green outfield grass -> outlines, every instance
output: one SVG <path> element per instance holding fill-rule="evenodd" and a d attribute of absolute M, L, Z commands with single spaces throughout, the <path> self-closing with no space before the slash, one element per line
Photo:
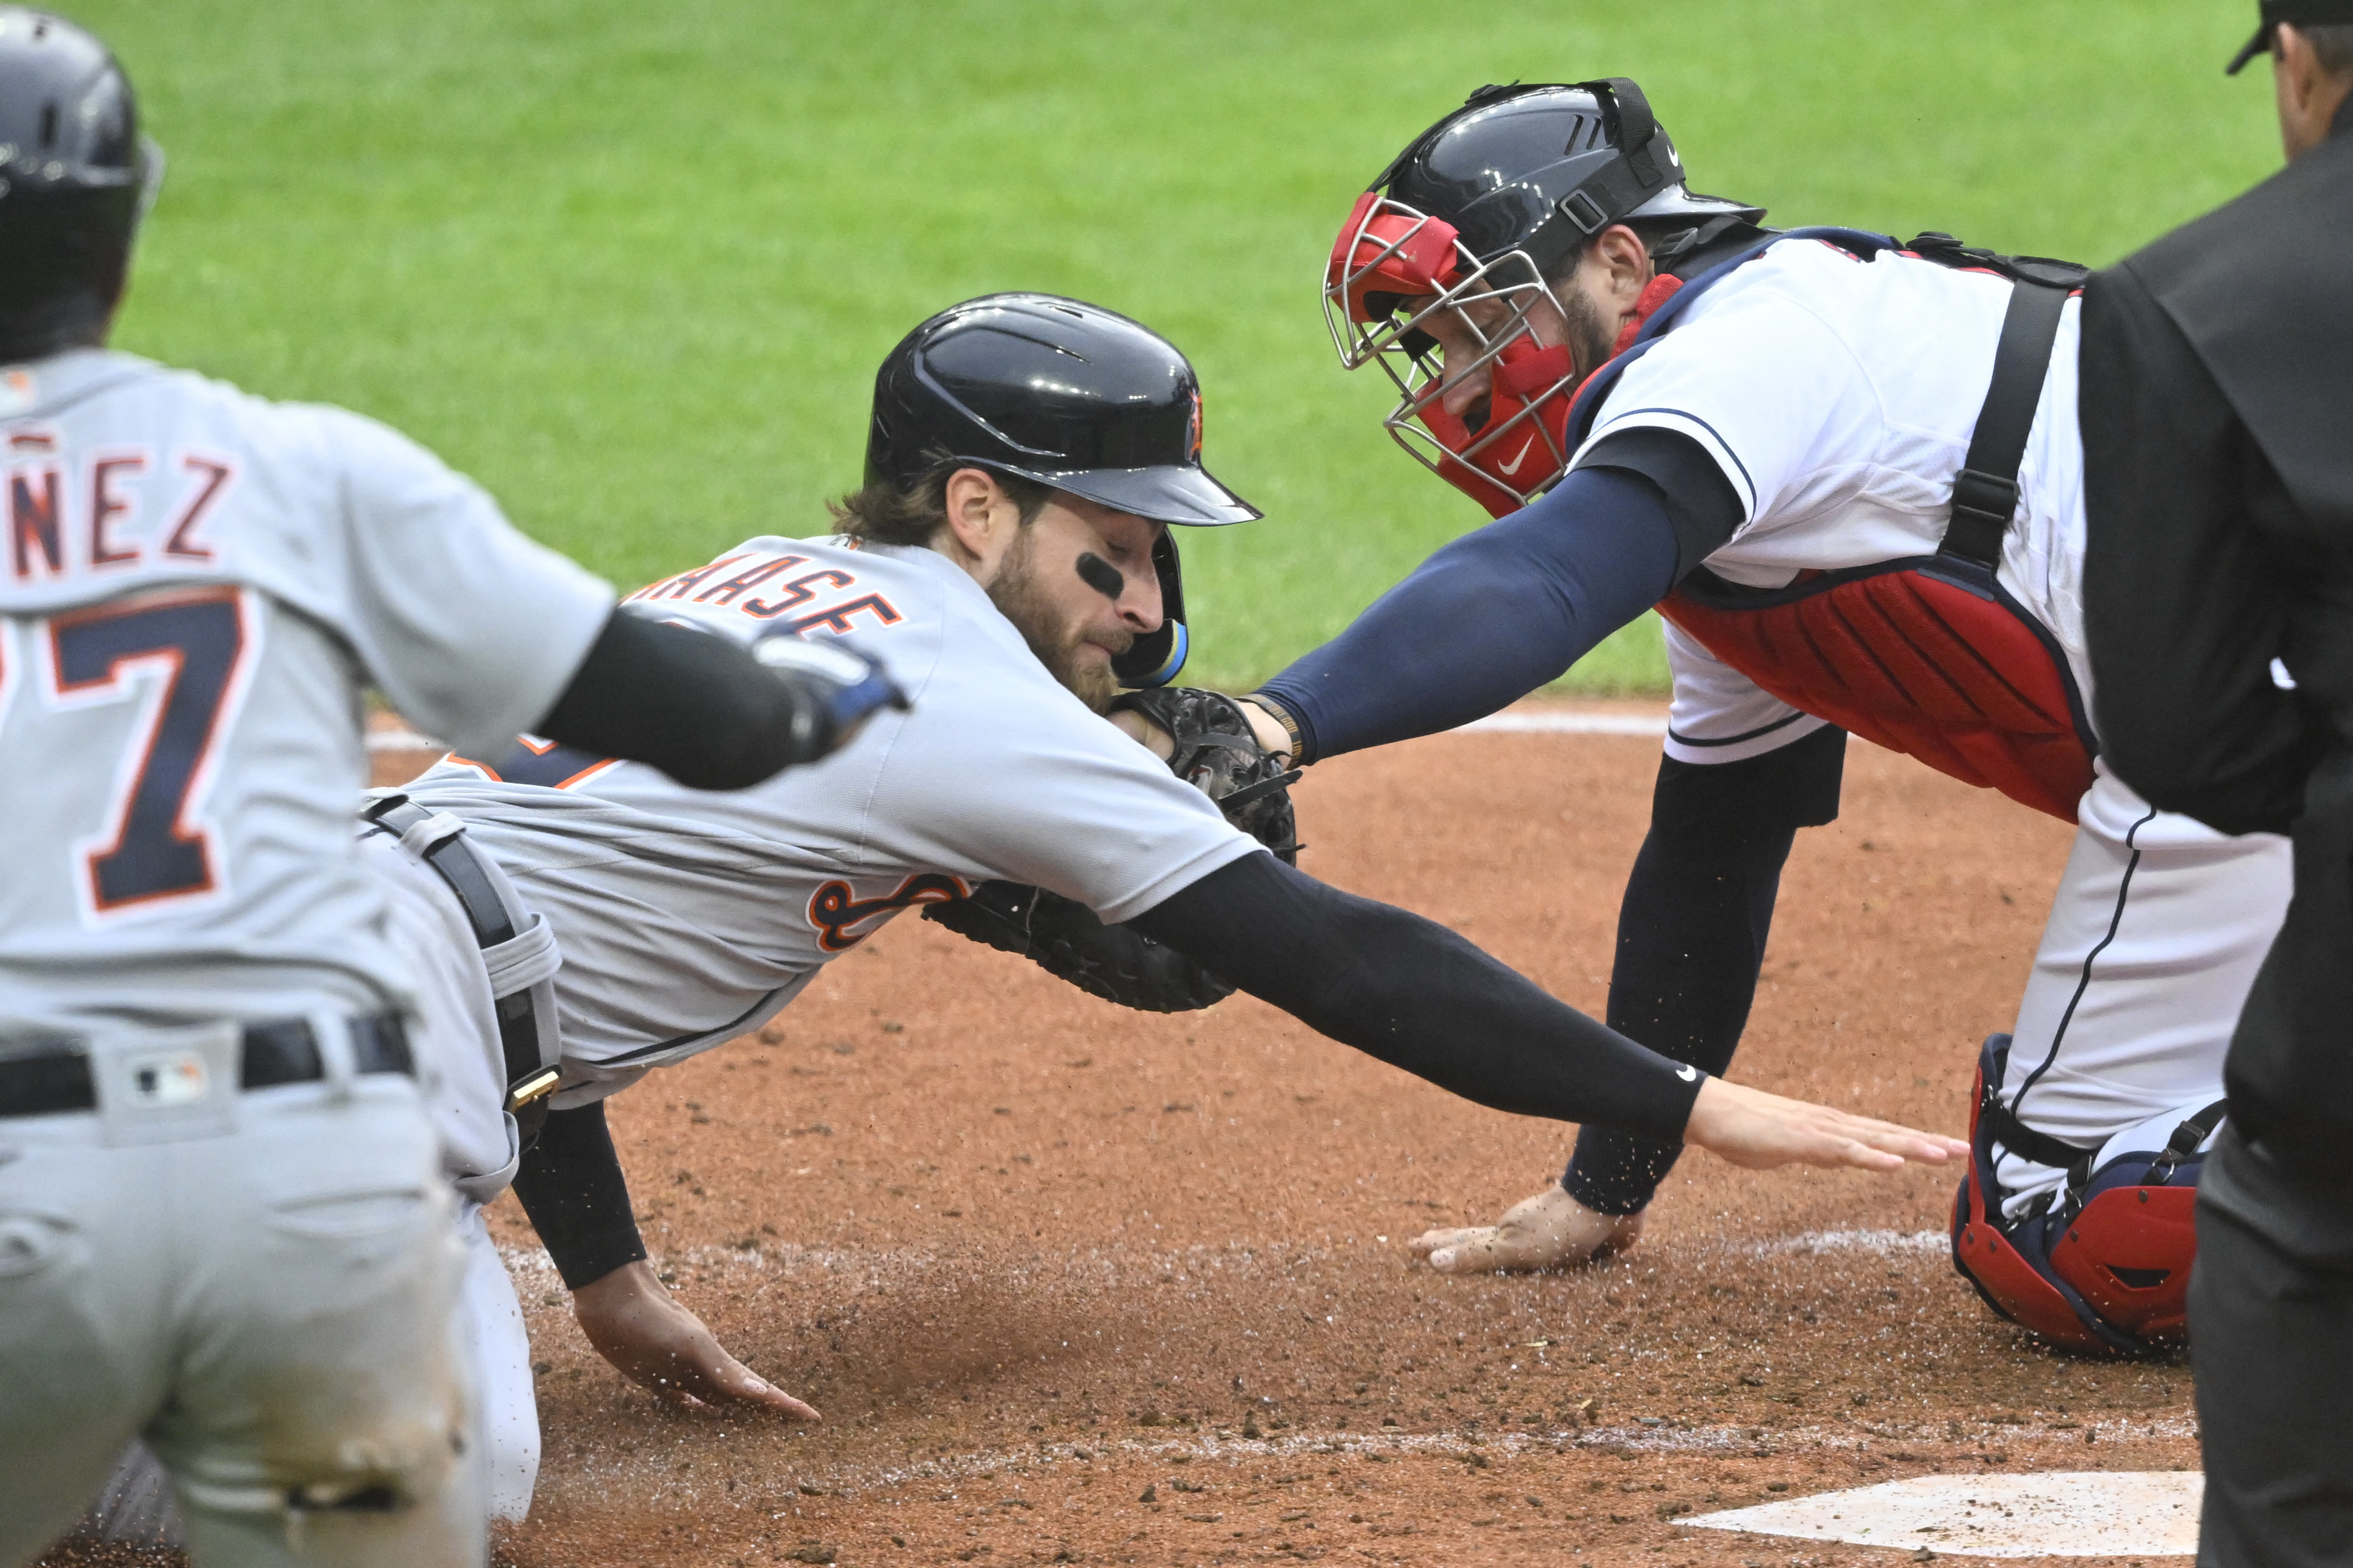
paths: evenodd
<path fill-rule="evenodd" d="M 1377 373 L 1341 374 L 1316 309 L 1319 265 L 1354 195 L 1402 142 L 1482 81 L 1630 74 L 1641 79 L 1702 188 L 1769 205 L 1774 221 L 1945 229 L 2001 247 L 2106 261 L 2253 182 L 2276 163 L 2266 71 L 2221 77 L 2255 8 L 2205 0 L 1915 0 L 1905 5 L 1665 0 L 1641 6 L 1187 3 L 902 4 L 751 0 L 109 1 L 73 7 L 125 58 L 172 161 L 119 341 L 274 395 L 332 400 L 393 421 L 486 482 L 523 526 L 626 584 L 663 574 L 754 531 L 820 532 L 822 500 L 857 481 L 871 368 L 916 320 L 963 297 L 1016 287 L 1079 295 L 1147 320 L 1189 352 L 1206 381 L 1209 466 L 1268 512 L 1266 522 L 1185 541 L 1200 679 L 1249 682 L 1330 635 L 1436 545 L 1484 517 L 1389 446 Z M 1570 676 L 1582 689 L 1654 689 L 1662 678 L 1655 628 L 1634 627 Z"/>

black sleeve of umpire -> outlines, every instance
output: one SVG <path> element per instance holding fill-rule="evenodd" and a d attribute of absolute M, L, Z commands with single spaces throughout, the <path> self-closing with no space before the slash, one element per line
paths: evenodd
<path fill-rule="evenodd" d="M 2083 300 L 2078 415 L 2082 433 L 2086 540 L 2082 584 L 2095 723 L 2105 766 L 2153 805 L 2193 816 L 2223 833 L 2285 832 L 2304 809 L 2306 779 L 2337 738 L 2302 692 L 2279 689 L 2270 675 L 2274 656 L 2294 656 L 2289 607 L 2310 592 L 2324 567 L 2286 542 L 2307 525 L 2297 518 L 2285 533 L 2263 527 L 2265 513 L 2296 518 L 2278 474 L 2167 308 L 2149 294 L 2130 260 L 2091 277 Z"/>
<path fill-rule="evenodd" d="M 1607 1124 L 1656 1138 L 1680 1140 L 1702 1079 L 1679 1078 L 1676 1067 L 1565 1005 L 1455 933 L 1418 915 L 1335 889 L 1261 852 L 1246 856 L 1187 887 L 1129 923 L 1145 934 L 1179 950 L 1229 982 L 1336 1039 L 1482 1105 L 1518 1114 Z"/>
<path fill-rule="evenodd" d="M 563 694 L 533 732 L 596 754 L 647 763 L 691 788 L 739 789 L 760 782 L 796 761 L 797 714 L 811 699 L 756 660 L 748 649 L 724 637 L 616 610 Z"/>
<path fill-rule="evenodd" d="M 629 1194 L 606 1120 L 605 1103 L 601 1100 L 577 1109 L 550 1111 L 534 1146 L 524 1154 L 512 1186 L 568 1289 L 576 1290 L 628 1264 L 649 1258 L 631 1212 Z"/>

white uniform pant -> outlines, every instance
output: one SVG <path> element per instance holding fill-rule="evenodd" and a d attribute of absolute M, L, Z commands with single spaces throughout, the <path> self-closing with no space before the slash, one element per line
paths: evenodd
<path fill-rule="evenodd" d="M 380 835 L 362 839 L 361 853 L 388 893 L 389 931 L 411 971 L 416 1012 L 410 1036 L 442 1160 L 478 1199 L 490 1200 L 512 1159 L 513 1125 L 502 1110 L 503 1058 L 489 979 L 463 909 L 437 874 Z M 454 1226 L 464 1252 L 457 1324 L 480 1394 L 473 1483 L 493 1519 L 520 1522 L 527 1516 L 541 1449 L 528 1338 L 512 1283 L 486 1230 L 480 1202 L 460 1200 Z M 152 1456 L 134 1450 L 122 1458 L 81 1526 L 84 1533 L 108 1541 L 177 1544 L 185 1536 Z"/>
<path fill-rule="evenodd" d="M 341 1039 L 323 1046 L 332 1080 L 236 1092 L 237 1031 L 211 1030 L 198 1096 L 163 1107 L 132 1104 L 133 1058 L 155 1056 L 160 1031 L 94 1047 L 100 1110 L 0 1121 L 0 1565 L 26 1563 L 70 1523 L 133 1437 L 142 1436 L 172 1469 L 185 1511 L 194 1564 L 396 1564 L 403 1568 L 471 1568 L 487 1555 L 476 1469 L 459 1461 L 475 1420 L 471 1372 L 454 1326 L 462 1257 L 435 1140 L 411 1080 L 398 1074 L 348 1075 Z M 164 1054 L 189 1050 L 183 1032 Z"/>
<path fill-rule="evenodd" d="M 402 850 L 391 837 L 375 833 L 360 840 L 360 857 L 387 899 L 387 931 L 409 972 L 415 1019 L 412 1040 L 448 1173 L 459 1191 L 484 1204 L 493 1200 L 512 1178 L 518 1149 L 514 1121 L 503 1108 L 508 1075 L 490 976 L 465 909 L 436 871 Z M 551 1018 L 555 1011 L 552 985 L 534 993 L 534 1002 Z M 516 900 L 509 918 L 530 919 Z M 482 860 L 485 875 L 498 877 L 494 863 Z"/>
<path fill-rule="evenodd" d="M 481 1434 L 490 1513 L 492 1519 L 519 1522 L 527 1517 L 540 1460 L 541 1444 L 529 1341 L 520 1304 L 512 1279 L 489 1234 L 479 1207 L 469 1204 L 459 1226 L 467 1254 L 459 1317 L 480 1392 Z"/>
<path fill-rule="evenodd" d="M 362 840 L 362 855 L 388 896 L 391 934 L 410 971 L 417 1018 L 416 1045 L 420 1068 L 432 1086 L 431 1115 L 454 1179 L 470 1199 L 459 1219 L 467 1251 L 463 1318 L 482 1391 L 491 1516 L 518 1522 L 526 1516 L 537 1470 L 540 1444 L 528 1340 L 513 1285 L 482 1221 L 480 1210 L 511 1182 L 518 1148 L 513 1120 L 502 1110 L 507 1074 L 491 979 L 465 910 L 439 875 L 381 834 Z M 487 858 L 483 867 L 501 888 L 518 927 L 532 918 Z M 553 1017 L 553 988 L 542 988 L 536 1004 Z"/>
<path fill-rule="evenodd" d="M 2126 1151 L 2159 1151 L 2180 1121 L 2221 1098 L 2223 1058 L 2249 988 L 2284 915 L 2293 880 L 2288 840 L 2274 835 L 2224 836 L 2185 816 L 2157 811 L 2102 767 L 2078 807 L 2079 828 L 2019 1008 L 2000 1100 L 2030 1128 L 2083 1148 L 2101 1147 L 2097 1164 Z M 2005 1152 L 1996 1169 L 2012 1215 L 2063 1182 L 2065 1172 Z"/>
<path fill-rule="evenodd" d="M 491 1519 L 519 1523 L 526 1517 L 535 1483 L 541 1444 L 525 1327 L 514 1287 L 476 1205 L 461 1203 L 458 1229 L 464 1254 L 458 1327 L 476 1381 L 479 1424 L 468 1462 L 479 1470 L 469 1484 L 476 1495 L 486 1496 Z M 185 1545 L 187 1532 L 167 1476 L 150 1448 L 136 1443 L 123 1456 L 79 1527 L 79 1535 L 100 1542 L 170 1547 Z"/>

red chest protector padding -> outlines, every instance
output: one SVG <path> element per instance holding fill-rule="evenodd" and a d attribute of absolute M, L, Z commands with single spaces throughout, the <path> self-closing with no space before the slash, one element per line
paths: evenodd
<path fill-rule="evenodd" d="M 1922 235 L 1902 256 L 1995 273 L 2012 281 L 1988 388 L 1954 491 L 1947 534 L 1937 553 L 1834 572 L 1808 574 L 1781 590 L 1747 590 L 1697 570 L 1656 608 L 1718 658 L 1779 700 L 1977 786 L 1989 787 L 2070 823 L 2093 777 L 2094 743 L 2080 697 L 2056 640 L 1996 580 L 2003 537 L 2020 503 L 2017 477 L 2049 367 L 2064 302 L 2085 271 L 2073 264 L 1973 251 L 1945 235 Z M 1584 441 L 1616 381 L 1717 283 L 1777 243 L 1818 238 L 1862 259 L 1895 249 L 1892 238 L 1852 230 L 1797 230 L 1763 242 L 1680 289 L 1662 294 L 1649 317 L 1578 392 L 1567 426 L 1572 446 Z"/>
<path fill-rule="evenodd" d="M 2092 752 L 2075 685 L 2052 638 L 1978 563 L 1943 555 L 1893 562 L 1855 571 L 1813 574 L 1780 591 L 1749 592 L 1697 572 L 1657 607 L 1662 616 L 1770 695 L 1887 749 L 1907 753 L 1969 784 L 1991 788 L 2070 823 L 2093 777 Z"/>

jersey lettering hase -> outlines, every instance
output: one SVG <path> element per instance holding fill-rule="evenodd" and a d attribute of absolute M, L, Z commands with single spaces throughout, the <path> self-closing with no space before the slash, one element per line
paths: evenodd
<path fill-rule="evenodd" d="M 779 622 L 778 618 L 809 605 L 828 593 L 848 590 L 857 583 L 855 574 L 829 567 L 794 577 L 751 598 L 744 596 L 786 572 L 810 563 L 806 553 L 787 552 L 771 555 L 731 577 L 708 587 L 701 586 L 716 574 L 753 556 L 745 554 L 726 555 L 704 567 L 651 584 L 628 596 L 624 602 L 650 605 L 686 600 L 694 605 L 736 609 L 756 620 L 776 623 L 775 630 L 790 636 L 822 627 L 838 636 L 851 630 L 856 616 L 866 614 L 876 626 L 894 625 L 902 617 L 884 595 L 871 592 Z"/>

